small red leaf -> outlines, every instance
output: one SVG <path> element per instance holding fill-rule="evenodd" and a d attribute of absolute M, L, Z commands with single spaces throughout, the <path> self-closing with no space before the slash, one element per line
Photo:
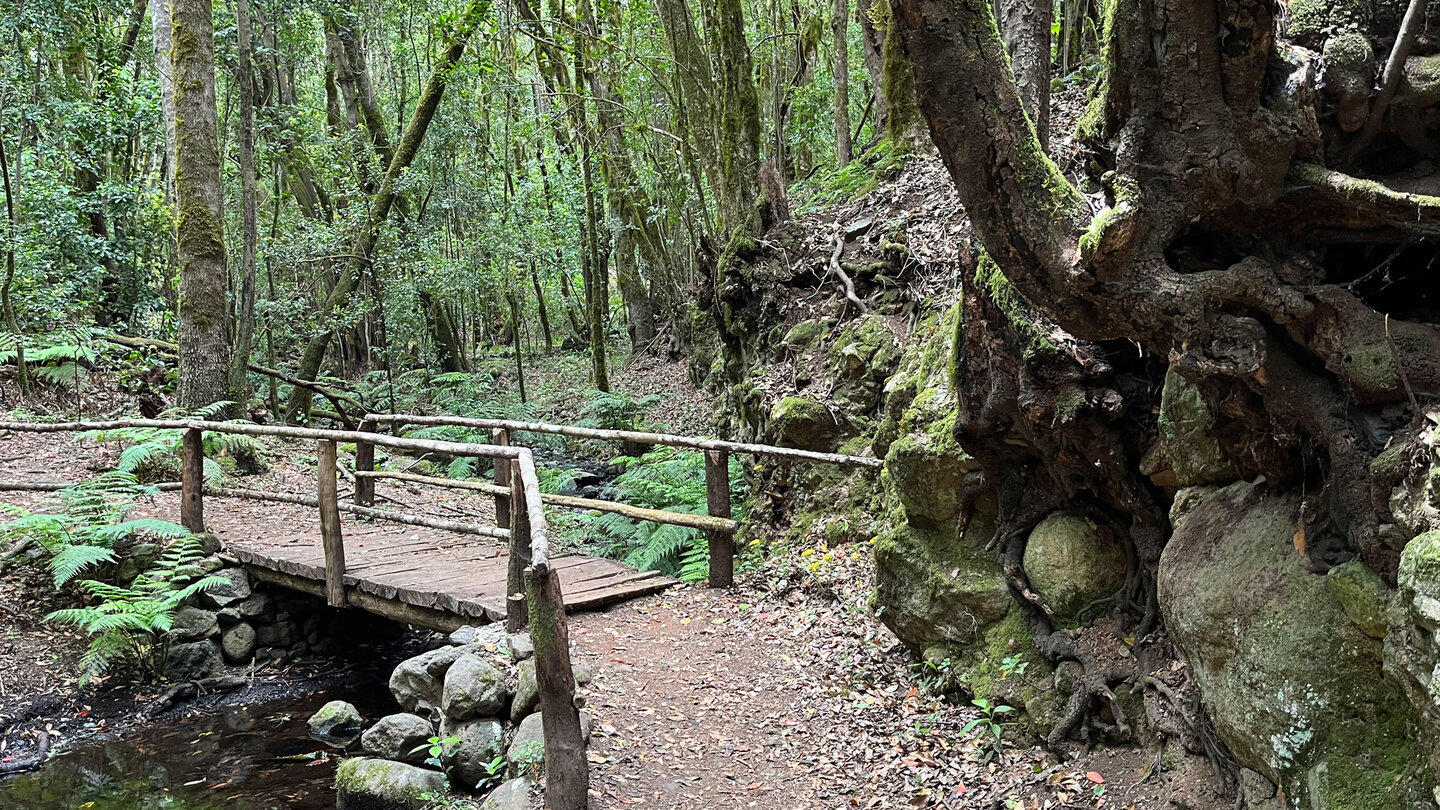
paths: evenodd
<path fill-rule="evenodd" d="M 1094 771 L 1086 772 L 1087 779 L 1092 782 L 1098 784 L 1104 784 L 1106 779 L 1099 773 Z"/>

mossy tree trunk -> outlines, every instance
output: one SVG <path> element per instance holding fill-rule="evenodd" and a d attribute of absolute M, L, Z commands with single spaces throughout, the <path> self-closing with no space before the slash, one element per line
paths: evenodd
<path fill-rule="evenodd" d="M 1035 127 L 1042 148 L 1048 143 L 1050 103 L 1051 32 L 1054 12 L 1052 0 L 1000 0 L 998 11 L 1000 29 L 1007 48 L 1024 108 Z"/>
<path fill-rule="evenodd" d="M 424 90 L 401 137 L 387 171 L 371 203 L 365 221 L 354 237 L 350 260 L 346 262 L 337 281 L 320 307 L 319 317 L 328 320 L 356 289 L 362 276 L 369 267 L 372 256 L 396 198 L 397 182 L 416 156 L 443 97 L 451 71 L 463 55 L 471 34 L 488 12 L 490 0 L 472 0 L 449 34 L 445 49 L 433 68 Z M 320 370 L 334 332 L 329 328 L 324 328 L 308 340 L 296 374 L 302 379 L 313 380 Z M 287 405 L 286 420 L 292 421 L 309 412 L 310 391 L 296 387 Z"/>
<path fill-rule="evenodd" d="M 1394 576 L 1398 554 L 1379 540 L 1380 525 L 1393 520 L 1383 497 L 1397 483 L 1369 466 L 1380 450 L 1422 423 L 1417 398 L 1440 392 L 1440 333 L 1425 297 L 1399 297 L 1353 283 L 1349 246 L 1368 241 L 1430 245 L 1440 236 L 1440 198 L 1408 193 L 1383 182 L 1358 180 L 1321 164 L 1349 136 L 1317 107 L 1328 103 L 1276 43 L 1276 6 L 1266 1 L 1139 0 L 1106 6 L 1103 84 L 1077 134 L 1103 172 L 1104 206 L 1099 215 L 1044 152 L 1030 122 L 989 3 L 976 0 L 893 0 L 895 27 L 913 66 L 919 102 L 981 245 L 976 276 L 965 278 L 965 315 L 957 343 L 958 441 L 982 466 L 1000 504 L 999 529 L 1007 579 L 1037 628 L 1036 642 L 1051 661 L 1083 664 L 1085 676 L 1058 733 L 1085 729 L 1114 698 L 1103 675 L 1050 620 L 1026 578 L 1022 560 L 1028 528 L 1057 509 L 1080 512 L 1115 531 L 1131 550 L 1131 576 L 1118 603 L 1132 618 L 1138 653 L 1158 621 L 1154 572 L 1171 528 L 1156 485 L 1139 473 L 1141 455 L 1154 437 L 1156 393 L 1169 372 L 1197 387 L 1217 417 L 1210 429 L 1242 478 L 1307 493 L 1298 525 L 1309 539 L 1304 563 L 1317 570 L 1355 553 L 1384 576 Z M 1426 261 L 1389 265 L 1389 281 L 1421 290 Z"/>
<path fill-rule="evenodd" d="M 842 167 L 848 165 L 853 156 L 850 127 L 848 74 L 849 68 L 849 0 L 834 0 L 832 23 L 834 89 L 834 125 L 838 164 Z"/>
<path fill-rule="evenodd" d="M 228 321 L 226 256 L 216 112 L 213 12 L 210 0 L 173 0 L 171 7 L 172 40 L 171 65 L 175 95 L 175 134 L 174 149 L 177 250 L 180 284 L 178 341 L 180 364 L 177 392 L 180 406 L 191 410 L 233 398 L 229 385 L 231 346 Z"/>

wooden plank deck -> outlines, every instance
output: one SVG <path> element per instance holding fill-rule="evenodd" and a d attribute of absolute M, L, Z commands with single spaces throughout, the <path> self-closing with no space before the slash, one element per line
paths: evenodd
<path fill-rule="evenodd" d="M 411 612 L 420 623 L 435 627 L 502 620 L 505 616 L 508 556 L 498 544 L 488 541 L 449 545 L 390 524 L 367 524 L 351 521 L 345 526 L 346 570 L 344 581 L 348 592 L 374 598 L 353 598 L 356 607 L 373 610 L 381 602 L 397 603 L 421 610 Z M 570 612 L 591 610 L 664 590 L 678 582 L 655 572 L 642 572 L 614 560 L 572 554 L 552 558 L 552 569 L 558 570 L 566 607 Z M 225 542 L 227 550 L 261 579 L 310 591 L 323 587 L 325 579 L 324 553 L 316 531 L 300 527 L 298 541 L 282 544 L 230 539 L 223 524 L 214 527 Z M 454 616 L 453 622 L 435 614 Z"/>

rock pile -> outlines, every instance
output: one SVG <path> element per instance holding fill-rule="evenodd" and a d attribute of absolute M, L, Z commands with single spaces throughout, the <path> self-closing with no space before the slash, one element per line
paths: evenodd
<path fill-rule="evenodd" d="M 448 788 L 487 795 L 482 807 L 488 810 L 519 810 L 529 807 L 530 781 L 544 762 L 544 745 L 533 649 L 527 634 L 507 634 L 500 622 L 480 628 L 466 627 L 452 634 L 449 644 L 405 660 L 393 671 L 388 687 L 402 711 L 380 718 L 359 736 L 359 746 L 369 756 L 345 761 L 337 772 L 336 784 L 340 808 L 388 807 L 421 808 Z M 576 682 L 588 683 L 590 674 L 577 667 Z M 583 711 L 580 718 L 588 736 L 590 717 Z"/>

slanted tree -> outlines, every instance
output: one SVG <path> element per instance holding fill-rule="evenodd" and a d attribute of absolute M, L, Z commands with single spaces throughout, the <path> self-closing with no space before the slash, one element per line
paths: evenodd
<path fill-rule="evenodd" d="M 975 278 L 966 277 L 965 312 L 957 349 L 958 441 L 980 463 L 1000 505 L 998 534 L 1011 587 L 1026 603 L 1039 646 L 1053 661 L 1082 661 L 1073 641 L 1053 627 L 1026 580 L 1023 557 L 1027 528 L 1057 509 L 1080 510 L 1113 528 L 1132 550 L 1135 568 L 1120 603 L 1134 610 L 1141 640 L 1157 623 L 1155 571 L 1171 527 L 1153 485 L 1139 471 L 1163 377 L 1175 374 L 1195 387 L 1219 416 L 1210 430 L 1244 478 L 1302 494 L 1306 563 L 1316 570 L 1356 553 L 1383 576 L 1394 577 L 1398 554 L 1379 539 L 1390 493 L 1400 472 L 1369 466 L 1388 442 L 1400 442 L 1425 419 L 1417 401 L 1440 393 L 1440 335 L 1430 258 L 1440 234 L 1440 198 L 1411 190 L 1434 187 L 1435 177 L 1386 176 L 1398 169 L 1424 171 L 1419 150 L 1396 149 L 1409 118 L 1397 114 L 1384 124 L 1390 138 L 1355 156 L 1365 180 L 1335 167 L 1370 112 L 1374 59 L 1325 63 L 1325 71 L 1354 70 L 1353 80 L 1316 83 L 1312 65 L 1326 38 L 1357 33 L 1368 54 L 1370 32 L 1290 30 L 1309 57 L 1277 37 L 1277 5 L 1271 0 L 1135 0 L 1105 5 L 1103 82 L 1077 132 L 1097 170 L 1104 200 L 1088 200 L 1046 154 L 1025 110 L 990 3 L 976 0 L 893 0 L 894 22 L 913 66 L 919 102 L 983 250 Z M 1112 700 L 1103 675 L 1091 667 L 1057 735 L 1086 726 Z M 1440 96 L 1415 93 L 1405 116 L 1419 115 Z M 1383 261 L 1383 279 L 1366 275 Z M 1367 245 L 1381 252 L 1364 264 Z"/>
<path fill-rule="evenodd" d="M 179 269 L 179 340 L 180 366 L 177 390 L 180 406 L 195 409 L 232 398 L 229 388 L 231 349 L 227 299 L 227 272 L 216 112 L 214 34 L 211 0 L 173 0 L 171 7 L 172 44 L 171 67 L 174 86 L 175 128 L 173 161 L 175 173 L 176 244 Z"/>

